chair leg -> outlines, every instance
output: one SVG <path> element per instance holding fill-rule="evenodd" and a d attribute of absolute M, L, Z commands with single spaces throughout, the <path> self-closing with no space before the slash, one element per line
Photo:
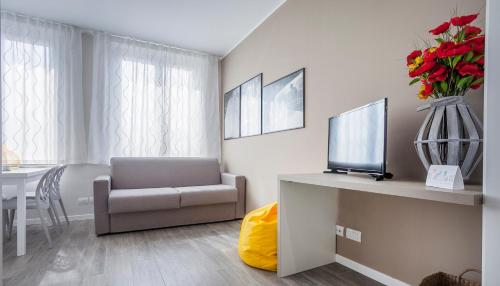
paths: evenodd
<path fill-rule="evenodd" d="M 47 210 L 48 213 L 51 221 L 52 222 L 52 226 L 56 226 L 57 224 L 55 219 L 54 216 L 53 212 L 51 207 L 49 205 L 49 208 Z"/>
<path fill-rule="evenodd" d="M 56 209 L 54 202 L 51 199 L 50 204 L 50 208 L 51 208 L 56 220 L 58 227 L 61 231 L 63 231 L 62 227 L 57 210 Z"/>
<path fill-rule="evenodd" d="M 59 199 L 59 203 L 63 213 L 65 217 L 66 221 L 68 225 L 70 224 L 65 208 L 63 204 L 63 203 L 62 199 Z"/>
<path fill-rule="evenodd" d="M 44 231 L 49 244 L 49 248 L 52 248 L 52 242 L 49 231 L 48 230 L 47 223 L 46 225 L 45 219 L 40 208 L 37 208 L 38 213 L 40 218 L 41 224 Z"/>
<path fill-rule="evenodd" d="M 12 236 L 12 232 L 14 220 L 16 209 L 12 209 L 10 212 L 9 218 L 8 233 L 8 239 L 10 240 Z"/>
<path fill-rule="evenodd" d="M 8 239 L 7 238 L 8 230 L 9 220 L 10 222 L 9 215 L 9 211 L 5 209 L 5 210 L 2 211 L 2 226 L 4 238 Z"/>

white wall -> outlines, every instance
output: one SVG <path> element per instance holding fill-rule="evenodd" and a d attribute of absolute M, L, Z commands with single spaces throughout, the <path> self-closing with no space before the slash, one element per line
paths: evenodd
<path fill-rule="evenodd" d="M 483 183 L 484 187 L 485 203 L 483 209 L 483 285 L 489 286 L 499 285 L 500 281 L 500 226 L 499 222 L 500 218 L 500 177 L 498 176 L 500 168 L 500 129 L 497 124 L 500 120 L 500 114 L 498 110 L 500 107 L 500 1 L 496 0 L 487 0 L 486 32 L 487 38 L 486 55 L 486 74 L 485 95 L 484 114 L 485 128 L 484 173 Z"/>

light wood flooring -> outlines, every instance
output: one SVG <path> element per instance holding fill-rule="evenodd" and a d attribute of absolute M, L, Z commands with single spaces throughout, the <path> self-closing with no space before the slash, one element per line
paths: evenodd
<path fill-rule="evenodd" d="M 53 249 L 47 249 L 47 243 L 39 226 L 28 226 L 27 239 L 27 255 L 20 257 L 15 257 L 15 233 L 12 240 L 4 242 L 3 281 L 5 286 L 68 285 L 88 285 L 92 286 L 111 285 L 127 286 L 198 285 L 212 285 L 216 286 L 229 285 L 382 285 L 354 271 L 335 263 L 281 279 L 275 273 L 251 268 L 241 262 L 237 253 L 237 245 L 241 221 L 235 221 L 160 229 L 109 235 L 96 237 L 94 233 L 93 221 L 75 221 L 61 233 L 52 228 L 51 232 L 54 242 Z"/>

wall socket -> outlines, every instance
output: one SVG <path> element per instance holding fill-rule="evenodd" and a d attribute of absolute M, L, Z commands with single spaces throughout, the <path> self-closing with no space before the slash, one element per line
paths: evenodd
<path fill-rule="evenodd" d="M 339 225 L 336 225 L 335 231 L 337 236 L 344 237 L 344 227 Z"/>
<path fill-rule="evenodd" d="M 358 242 L 361 243 L 361 232 L 350 228 L 347 228 L 346 231 L 346 236 L 347 238 Z"/>

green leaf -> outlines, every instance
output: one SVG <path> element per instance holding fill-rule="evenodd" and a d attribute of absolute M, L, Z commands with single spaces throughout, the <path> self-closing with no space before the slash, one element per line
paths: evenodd
<path fill-rule="evenodd" d="M 482 77 L 480 78 L 479 78 L 472 82 L 471 85 L 480 84 L 484 82 L 484 78 Z"/>
<path fill-rule="evenodd" d="M 478 55 L 474 57 L 471 59 L 471 62 L 475 62 L 485 56 L 483 55 Z"/>
<path fill-rule="evenodd" d="M 458 42 L 462 42 L 464 40 L 465 36 L 465 29 L 462 29 L 459 34 L 458 38 Z"/>
<path fill-rule="evenodd" d="M 470 62 L 474 55 L 475 54 L 471 51 L 467 53 L 465 57 L 465 61 Z"/>
<path fill-rule="evenodd" d="M 443 92 L 440 90 L 440 86 L 435 82 L 433 84 L 432 82 L 433 89 L 436 91 Z"/>
<path fill-rule="evenodd" d="M 437 38 L 435 39 L 437 43 L 438 42 L 440 44 L 444 42 L 445 42 L 445 40 L 441 38 Z"/>
<path fill-rule="evenodd" d="M 448 91 L 448 83 L 445 81 L 441 81 L 440 83 L 440 87 L 444 94 L 445 93 Z"/>
<path fill-rule="evenodd" d="M 417 82 L 421 81 L 420 80 L 419 78 L 415 78 L 409 83 L 409 87 L 410 86 L 416 83 Z"/>
<path fill-rule="evenodd" d="M 454 68 L 463 57 L 462 55 L 457 55 L 459 56 L 455 56 L 452 61 L 452 68 Z"/>
<path fill-rule="evenodd" d="M 473 79 L 473 76 L 469 76 L 462 78 L 458 81 L 457 86 L 458 89 L 461 89 L 469 83 L 470 85 L 470 82 L 469 81 Z"/>

